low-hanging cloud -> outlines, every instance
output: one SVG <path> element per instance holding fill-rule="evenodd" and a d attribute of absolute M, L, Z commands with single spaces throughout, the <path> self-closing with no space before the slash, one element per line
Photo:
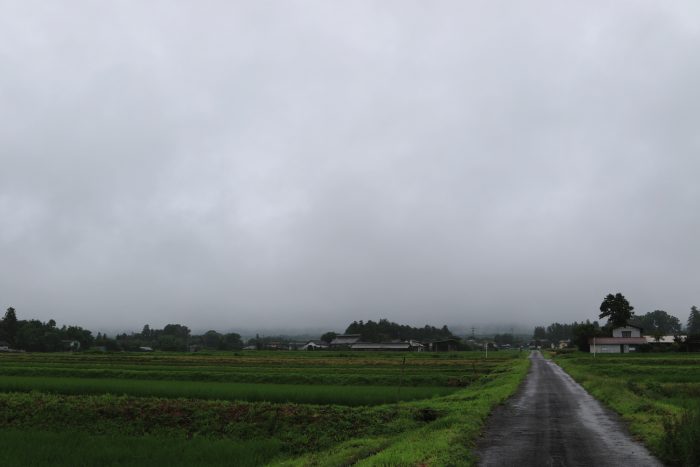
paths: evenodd
<path fill-rule="evenodd" d="M 640 313 L 660 308 L 685 319 L 690 306 L 698 303 L 700 131 L 700 8 L 696 2 L 441 2 L 429 5 L 422 2 L 120 2 L 116 3 L 0 1 L 0 304 L 17 307 L 20 317 L 74 323 L 94 328 L 122 330 L 177 321 L 199 329 L 327 327 L 342 330 L 350 320 L 385 318 L 414 324 L 541 323 L 592 318 L 605 293 L 622 291 Z"/>

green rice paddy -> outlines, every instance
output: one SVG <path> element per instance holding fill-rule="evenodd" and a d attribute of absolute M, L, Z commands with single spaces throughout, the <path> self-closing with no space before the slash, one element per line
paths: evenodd
<path fill-rule="evenodd" d="M 528 365 L 525 354 L 500 352 L 485 359 L 481 353 L 407 354 L 320 352 L 252 352 L 248 353 L 176 354 L 0 354 L 0 460 L 6 465 L 163 465 L 230 465 L 233 457 L 236 465 L 312 465 L 387 464 L 470 465 L 470 445 L 492 407 L 512 393 L 524 376 Z M 41 449 L 26 448 L 40 443 Z"/>

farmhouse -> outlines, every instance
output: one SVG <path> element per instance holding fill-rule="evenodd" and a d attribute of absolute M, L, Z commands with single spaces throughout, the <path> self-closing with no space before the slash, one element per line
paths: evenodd
<path fill-rule="evenodd" d="M 312 341 L 308 341 L 308 342 L 300 348 L 304 350 L 317 350 L 328 349 L 328 344 L 322 341 Z"/>
<path fill-rule="evenodd" d="M 331 349 L 345 349 L 350 348 L 351 345 L 356 343 L 360 341 L 362 335 L 356 334 L 348 334 L 344 335 L 339 335 L 334 338 L 330 343 Z"/>
<path fill-rule="evenodd" d="M 589 338 L 590 353 L 626 353 L 636 351 L 639 345 L 647 344 L 646 338 L 642 337 L 642 329 L 636 326 L 630 325 L 613 329 L 613 337 L 599 337 Z"/>
<path fill-rule="evenodd" d="M 443 339 L 445 340 L 434 341 L 429 344 L 429 350 L 434 351 L 455 351 L 458 349 L 459 341 L 458 339 Z"/>
<path fill-rule="evenodd" d="M 378 343 L 373 343 L 357 342 L 349 346 L 351 350 L 380 351 L 423 351 L 423 345 L 416 341 L 411 340 L 409 341 L 390 342 Z"/>

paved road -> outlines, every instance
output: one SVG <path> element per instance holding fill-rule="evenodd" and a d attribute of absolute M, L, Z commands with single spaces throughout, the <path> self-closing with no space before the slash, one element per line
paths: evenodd
<path fill-rule="evenodd" d="M 486 432 L 478 444 L 477 451 L 481 466 L 516 466 L 520 467 L 567 466 L 615 466 L 661 466 L 658 460 L 652 457 L 644 446 L 632 439 L 617 415 L 606 409 L 557 365 L 543 358 L 539 352 L 533 352 L 531 368 L 523 385 L 516 394 L 503 405 L 497 408 L 487 422 Z"/>

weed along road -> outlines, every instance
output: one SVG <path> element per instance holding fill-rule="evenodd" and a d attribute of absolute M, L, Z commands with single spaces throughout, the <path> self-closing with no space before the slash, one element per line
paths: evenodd
<path fill-rule="evenodd" d="M 544 359 L 538 351 L 531 354 L 532 365 L 524 383 L 516 394 L 503 405 L 497 408 L 487 422 L 485 434 L 478 444 L 477 453 L 481 466 L 516 466 L 520 467 L 567 466 L 662 466 L 660 462 L 650 455 L 645 447 L 631 438 L 618 416 L 605 408 L 553 362 Z"/>

